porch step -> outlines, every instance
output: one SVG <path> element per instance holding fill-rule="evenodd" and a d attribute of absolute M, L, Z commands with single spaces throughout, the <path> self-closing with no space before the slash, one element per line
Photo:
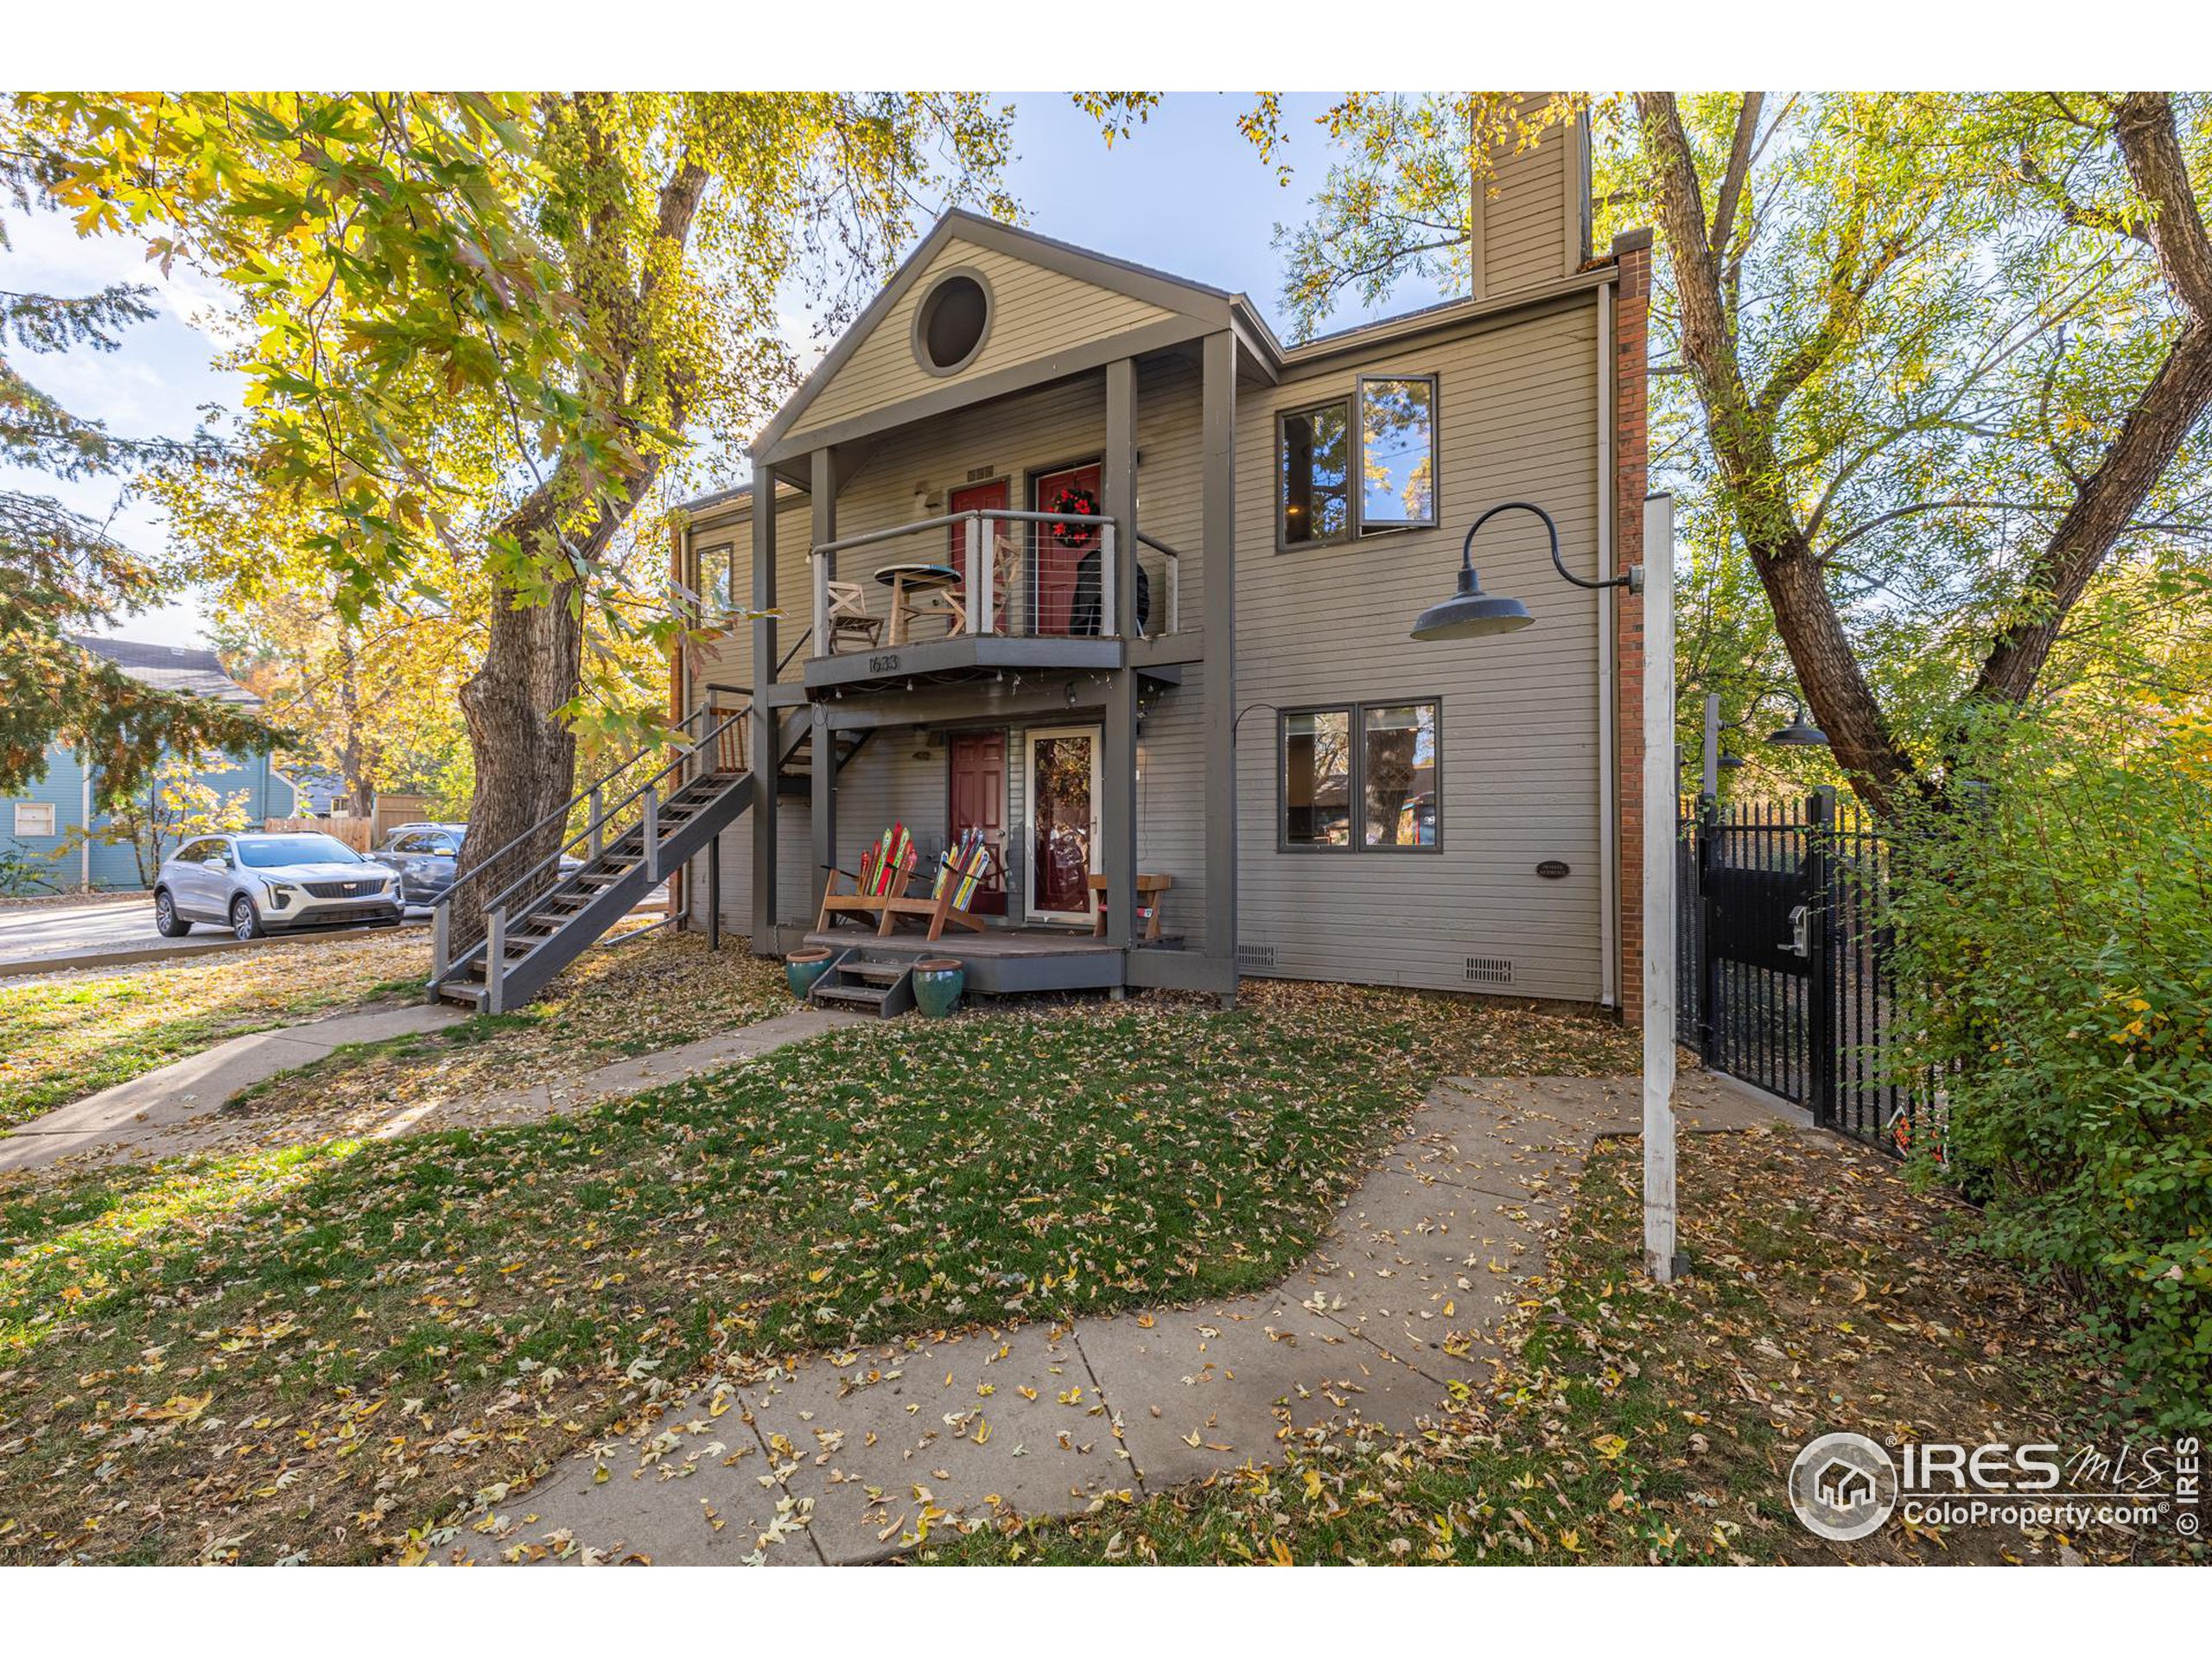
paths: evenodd
<path fill-rule="evenodd" d="M 911 962 L 865 958 L 849 950 L 816 983 L 808 1001 L 817 1006 L 833 1006 L 872 1012 L 880 1018 L 891 1018 L 903 1014 L 914 1006 Z"/>

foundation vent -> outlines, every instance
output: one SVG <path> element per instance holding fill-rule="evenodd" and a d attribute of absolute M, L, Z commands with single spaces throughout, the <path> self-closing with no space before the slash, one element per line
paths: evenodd
<path fill-rule="evenodd" d="M 1274 968 L 1275 961 L 1275 952 L 1273 945 L 1259 944 L 1242 944 L 1236 950 L 1236 963 L 1239 969 L 1259 969 Z"/>
<path fill-rule="evenodd" d="M 1480 957 L 1465 957 L 1464 979 L 1469 983 L 1511 984 L 1514 976 L 1514 963 L 1512 959 Z"/>

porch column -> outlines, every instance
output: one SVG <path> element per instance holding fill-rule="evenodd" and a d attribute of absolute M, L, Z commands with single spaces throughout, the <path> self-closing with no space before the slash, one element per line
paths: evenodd
<path fill-rule="evenodd" d="M 836 750 L 828 702 L 817 701 L 811 706 L 811 864 L 810 916 L 818 914 L 830 871 L 836 860 Z M 833 451 L 826 445 L 811 454 L 811 545 L 819 548 L 836 538 L 836 503 Z M 827 649 L 827 640 L 817 638 L 809 648 L 816 652 Z M 810 571 L 809 592 L 817 591 L 817 584 Z"/>
<path fill-rule="evenodd" d="M 752 900 L 751 906 L 753 945 L 756 956 L 778 954 L 778 889 L 777 712 L 769 700 L 779 655 L 777 622 L 772 612 L 777 601 L 777 513 L 773 473 L 756 459 L 752 493 L 753 563 L 752 602 L 756 614 L 752 626 L 753 700 L 751 713 L 750 761 L 753 775 Z"/>
<path fill-rule="evenodd" d="M 1122 665 L 1113 671 L 1106 690 L 1101 779 L 1104 798 L 1101 805 L 1103 864 L 1109 906 L 1107 941 L 1123 948 L 1131 943 L 1137 868 L 1135 746 L 1136 673 L 1128 664 L 1128 646 L 1122 646 Z M 1126 641 L 1135 635 L 1136 507 L 1136 389 L 1135 360 L 1123 357 L 1105 365 L 1105 443 L 1101 471 L 1101 510 L 1114 524 L 1116 607 L 1119 630 Z"/>
<path fill-rule="evenodd" d="M 1202 584 L 1204 598 L 1203 742 L 1206 779 L 1204 827 L 1205 879 L 1204 953 L 1211 984 L 1231 998 L 1236 985 L 1237 914 L 1237 767 L 1234 747 L 1236 694 L 1235 578 L 1235 462 L 1237 365 L 1236 335 L 1226 330 L 1207 336 L 1202 347 Z"/>

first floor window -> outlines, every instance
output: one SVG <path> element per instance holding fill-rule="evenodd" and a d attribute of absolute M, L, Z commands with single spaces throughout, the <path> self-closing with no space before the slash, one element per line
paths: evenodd
<path fill-rule="evenodd" d="M 1364 707 L 1362 732 L 1363 843 L 1367 848 L 1434 847 L 1437 838 L 1437 705 L 1432 702 Z"/>
<path fill-rule="evenodd" d="M 55 806 L 48 803 L 17 802 L 14 807 L 13 835 L 20 838 L 51 837 L 56 834 Z"/>
<path fill-rule="evenodd" d="M 1282 779 L 1283 836 L 1287 845 L 1312 847 L 1348 847 L 1351 843 L 1351 710 L 1333 709 L 1287 714 L 1283 718 Z"/>
<path fill-rule="evenodd" d="M 1439 784 L 1440 704 L 1433 699 L 1398 702 L 1357 703 L 1286 712 L 1281 715 L 1279 785 L 1281 836 L 1283 848 L 1323 850 L 1434 850 L 1439 845 L 1440 814 Z"/>

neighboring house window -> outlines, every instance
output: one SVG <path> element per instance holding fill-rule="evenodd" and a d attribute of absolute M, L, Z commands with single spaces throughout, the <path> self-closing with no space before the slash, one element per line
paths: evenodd
<path fill-rule="evenodd" d="M 14 807 L 13 835 L 18 838 L 51 837 L 56 835 L 56 810 L 52 803 L 17 802 Z"/>
<path fill-rule="evenodd" d="M 1283 549 L 1336 543 L 1365 534 L 1437 524 L 1437 380 L 1430 376 L 1363 378 L 1354 397 L 1286 413 L 1278 422 L 1279 543 Z"/>
<path fill-rule="evenodd" d="M 1440 844 L 1440 803 L 1439 769 L 1440 704 L 1432 700 L 1286 711 L 1281 716 L 1279 781 L 1281 844 L 1286 849 L 1368 851 L 1435 850 Z"/>
<path fill-rule="evenodd" d="M 701 594 L 702 620 L 710 622 L 723 620 L 735 612 L 734 544 L 723 544 L 700 551 L 697 588 Z"/>

